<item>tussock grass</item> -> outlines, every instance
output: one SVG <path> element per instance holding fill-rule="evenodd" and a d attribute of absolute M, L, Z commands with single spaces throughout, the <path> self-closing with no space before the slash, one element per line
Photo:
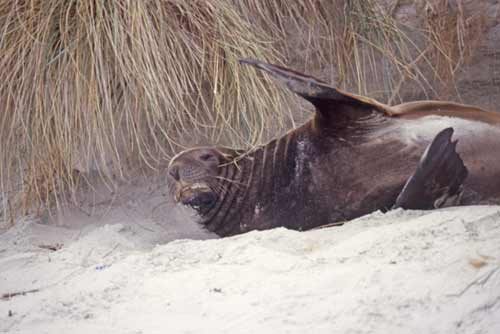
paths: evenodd
<path fill-rule="evenodd" d="M 236 59 L 250 57 L 277 63 L 295 62 L 307 69 L 315 64 L 333 64 L 334 69 L 326 79 L 344 86 L 354 85 L 359 93 L 372 93 L 366 84 L 382 72 L 393 73 L 380 79 L 385 82 L 385 91 L 396 91 L 390 99 L 396 100 L 400 85 L 407 80 L 414 80 L 426 88 L 426 81 L 419 69 L 419 60 L 425 57 L 386 11 L 374 0 L 293 1 L 249 0 L 179 1 L 173 0 L 129 1 L 125 0 L 0 0 L 0 99 L 3 109 L 0 115 L 0 163 L 1 211 L 10 215 L 62 205 L 68 200 L 76 202 L 78 191 L 91 171 L 97 171 L 103 181 L 113 188 L 113 180 L 124 177 L 137 165 L 155 169 L 194 136 L 208 137 L 211 142 L 249 147 L 294 124 L 290 94 L 250 69 L 239 66 Z M 432 35 L 438 47 L 440 33 L 437 29 Z"/>
<path fill-rule="evenodd" d="M 454 84 L 456 75 L 459 69 L 470 60 L 474 50 L 480 41 L 484 33 L 484 13 L 475 13 L 470 16 L 466 15 L 462 1 L 452 2 L 448 0 L 436 0 L 426 2 L 422 9 L 424 16 L 424 31 L 428 44 L 427 50 L 433 67 L 433 79 L 440 83 L 441 98 L 447 98 L 454 93 L 459 94 Z"/>
<path fill-rule="evenodd" d="M 280 106 L 282 96 L 269 91 L 263 82 L 248 75 L 235 65 L 238 57 L 249 56 L 276 61 L 276 53 L 269 44 L 267 33 L 241 19 L 235 9 L 224 1 L 199 2 L 193 1 L 107 1 L 27 0 L 23 1 L 0 1 L 0 85 L 0 99 L 4 108 L 0 125 L 2 132 L 2 164 L 0 172 L 4 193 L 22 195 L 21 207 L 30 208 L 35 203 L 58 203 L 55 195 L 77 188 L 77 172 L 96 168 L 108 182 L 116 175 L 122 175 L 128 163 L 140 161 L 153 168 L 173 151 L 182 146 L 178 139 L 189 130 L 218 138 L 225 130 L 236 143 L 260 141 L 266 121 L 283 122 L 283 117 L 268 106 Z"/>

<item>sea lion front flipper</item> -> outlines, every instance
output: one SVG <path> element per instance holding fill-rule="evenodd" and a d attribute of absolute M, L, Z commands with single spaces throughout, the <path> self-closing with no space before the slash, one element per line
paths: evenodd
<path fill-rule="evenodd" d="M 445 206 L 450 200 L 459 199 L 461 192 L 461 185 L 468 175 L 468 171 L 456 150 L 457 141 L 450 141 L 453 133 L 453 128 L 446 128 L 437 134 L 425 151 L 414 174 L 409 178 L 398 197 L 393 208 L 416 209 L 432 209 Z"/>
<path fill-rule="evenodd" d="M 317 111 L 327 119 L 335 121 L 336 124 L 340 123 L 351 122 L 368 115 L 374 110 L 390 116 L 394 114 L 391 107 L 368 97 L 360 96 L 342 91 L 318 79 L 277 65 L 270 64 L 252 59 L 241 59 L 240 63 L 250 65 L 264 71 L 285 84 L 289 89 L 314 105 Z"/>

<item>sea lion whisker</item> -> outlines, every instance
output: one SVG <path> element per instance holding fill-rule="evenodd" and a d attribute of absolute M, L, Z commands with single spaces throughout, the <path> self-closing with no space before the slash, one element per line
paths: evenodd
<path fill-rule="evenodd" d="M 228 191 L 228 190 L 224 185 L 219 182 L 210 182 L 209 184 L 208 182 L 208 187 L 213 191 L 217 193 L 222 194 L 226 191 Z"/>
<path fill-rule="evenodd" d="M 213 178 L 220 180 L 226 181 L 226 182 L 234 184 L 238 186 L 239 185 L 247 186 L 245 185 L 247 184 L 238 181 L 227 178 L 222 177 L 218 176 L 216 176 Z"/>
<path fill-rule="evenodd" d="M 228 193 L 230 190 L 229 185 L 225 185 L 219 182 L 214 185 L 216 188 L 220 193 L 222 195 Z"/>

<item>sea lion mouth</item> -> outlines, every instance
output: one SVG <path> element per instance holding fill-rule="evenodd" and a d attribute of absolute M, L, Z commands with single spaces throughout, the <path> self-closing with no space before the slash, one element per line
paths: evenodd
<path fill-rule="evenodd" d="M 196 183 L 190 186 L 186 187 L 179 190 L 176 196 L 176 201 L 177 201 L 184 205 L 190 206 L 196 209 L 204 207 L 212 206 L 217 200 L 217 195 L 205 184 L 200 183 Z"/>

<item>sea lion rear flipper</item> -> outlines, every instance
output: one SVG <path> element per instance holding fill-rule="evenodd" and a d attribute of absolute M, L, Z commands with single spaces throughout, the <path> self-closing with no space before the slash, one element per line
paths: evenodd
<path fill-rule="evenodd" d="M 333 120 L 337 123 L 343 121 L 352 121 L 358 118 L 367 116 L 374 110 L 389 115 L 393 115 L 394 113 L 391 107 L 368 97 L 360 96 L 342 91 L 318 79 L 280 66 L 270 64 L 252 59 L 241 59 L 239 63 L 251 65 L 266 72 L 282 82 L 292 91 L 313 104 L 318 112 L 327 118 Z"/>
<path fill-rule="evenodd" d="M 453 133 L 453 128 L 446 128 L 437 134 L 425 151 L 414 174 L 409 178 L 398 197 L 393 208 L 416 209 L 432 209 L 444 206 L 451 200 L 455 199 L 459 199 L 461 192 L 461 185 L 468 175 L 468 171 L 456 150 L 457 141 L 450 141 Z"/>

